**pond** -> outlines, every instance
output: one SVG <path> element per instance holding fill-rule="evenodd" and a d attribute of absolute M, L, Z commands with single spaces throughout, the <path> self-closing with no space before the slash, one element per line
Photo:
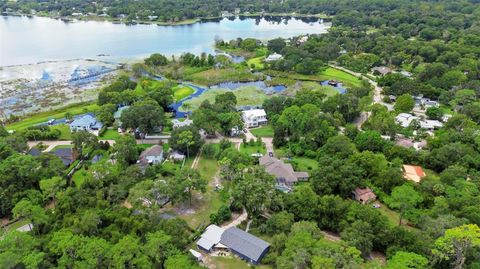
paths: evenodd
<path fill-rule="evenodd" d="M 214 41 L 216 37 L 225 40 L 250 37 L 265 40 L 280 37 L 286 38 L 304 34 L 317 34 L 326 33 L 331 24 L 314 19 L 300 19 L 289 17 L 263 18 L 238 18 L 213 20 L 201 22 L 189 25 L 169 26 L 147 25 L 132 25 L 116 24 L 108 22 L 90 21 L 66 22 L 54 19 L 39 17 L 17 17 L 5 16 L 0 18 L 0 66 L 38 63 L 42 61 L 88 58 L 121 61 L 134 58 L 145 57 L 152 53 L 157 52 L 169 55 L 176 55 L 186 52 L 198 54 L 204 52 L 214 54 Z"/>
<path fill-rule="evenodd" d="M 184 112 L 180 111 L 180 107 L 186 102 L 201 95 L 209 89 L 213 89 L 218 88 L 230 90 L 236 90 L 241 87 L 245 87 L 250 86 L 256 87 L 264 91 L 268 95 L 281 92 L 287 89 L 287 86 L 281 85 L 267 86 L 264 81 L 254 81 L 250 82 L 226 82 L 211 86 L 210 88 L 205 88 L 189 83 L 184 83 L 182 84 L 191 87 L 195 90 L 193 94 L 169 106 L 175 113 L 175 118 L 183 118 L 189 112 Z"/>
<path fill-rule="evenodd" d="M 343 85 L 343 83 L 336 81 L 323 81 L 319 83 L 323 86 L 328 86 L 332 87 L 336 90 L 341 94 L 345 94 L 347 91 L 347 90 Z"/>

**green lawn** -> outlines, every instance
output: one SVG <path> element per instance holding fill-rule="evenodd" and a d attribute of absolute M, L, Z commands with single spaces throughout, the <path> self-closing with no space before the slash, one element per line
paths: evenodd
<path fill-rule="evenodd" d="M 244 261 L 236 257 L 228 256 L 224 256 L 226 257 L 211 257 L 212 262 L 215 264 L 216 268 L 223 269 L 249 269 L 253 268 L 262 269 L 268 269 L 273 268 L 267 265 L 257 265 L 253 267 Z"/>
<path fill-rule="evenodd" d="M 296 170 L 296 171 L 309 172 L 310 172 L 318 168 L 318 162 L 314 159 L 309 158 L 305 157 L 301 157 L 293 156 L 290 161 Z"/>
<path fill-rule="evenodd" d="M 381 206 L 381 207 L 377 209 L 383 215 L 387 217 L 389 221 L 392 226 L 398 226 L 399 222 L 399 213 L 396 212 L 390 209 L 384 204 L 377 201 L 376 203 L 380 204 Z M 403 223 L 405 222 L 403 221 L 402 221 Z M 367 206 L 369 206 L 368 204 Z"/>
<path fill-rule="evenodd" d="M 194 93 L 194 89 L 188 86 L 183 85 L 179 85 L 173 88 L 174 94 L 174 99 L 177 101 L 179 101 L 187 97 L 193 93 Z"/>
<path fill-rule="evenodd" d="M 50 152 L 54 152 L 58 149 L 67 148 L 73 148 L 73 146 L 71 145 L 58 145 L 54 147 Z"/>
<path fill-rule="evenodd" d="M 30 223 L 30 220 L 28 219 L 21 219 L 21 220 L 14 222 L 10 224 L 5 227 L 0 228 L 0 236 L 1 236 L 11 231 L 16 230 L 16 229 L 29 223 Z"/>
<path fill-rule="evenodd" d="M 361 86 L 361 80 L 354 76 L 350 74 L 340 70 L 334 68 L 328 67 L 327 69 L 319 73 L 318 76 L 321 80 L 337 80 L 342 82 L 347 86 L 357 86 L 355 87 Z"/>
<path fill-rule="evenodd" d="M 263 76 L 254 74 L 248 69 L 250 68 L 243 67 L 239 68 L 212 69 L 211 69 L 189 75 L 185 76 L 185 80 L 194 82 L 200 85 L 206 85 L 211 86 L 222 82 L 229 81 L 251 81 L 258 80 L 263 78 Z"/>
<path fill-rule="evenodd" d="M 87 175 L 87 171 L 86 171 L 83 166 L 82 168 L 74 173 L 72 177 L 72 180 L 77 188 L 80 188 L 83 184 Z"/>
<path fill-rule="evenodd" d="M 115 129 L 107 129 L 99 138 L 99 139 L 104 140 L 115 140 L 119 139 L 122 135 L 118 133 L 119 132 Z"/>
<path fill-rule="evenodd" d="M 262 56 L 258 57 L 252 58 L 247 61 L 247 63 L 249 67 L 253 64 L 255 65 L 255 69 L 260 70 L 264 68 L 264 62 L 265 56 Z"/>
<path fill-rule="evenodd" d="M 58 124 L 60 125 L 51 126 L 52 129 L 57 129 L 61 131 L 61 136 L 60 134 L 59 140 L 71 140 L 71 133 L 69 125 L 65 124 Z"/>
<path fill-rule="evenodd" d="M 237 99 L 237 105 L 241 106 L 242 105 L 260 105 L 268 98 L 266 94 L 261 90 L 256 87 L 252 86 L 245 86 L 233 91 L 225 89 L 212 89 L 208 90 L 201 95 L 191 100 L 184 102 L 189 105 L 189 110 L 195 110 L 200 106 L 203 101 L 208 100 L 213 104 L 216 96 L 223 93 L 230 92 L 234 93 Z M 180 109 L 183 110 L 183 105 Z"/>
<path fill-rule="evenodd" d="M 88 112 L 92 112 L 99 108 L 97 104 L 93 104 L 79 103 L 81 104 L 76 104 L 68 106 L 58 109 L 45 112 L 42 112 L 26 116 L 26 117 L 18 122 L 13 123 L 6 126 L 7 130 L 21 130 L 34 125 L 46 122 L 50 119 L 57 119 L 64 118 L 67 112 L 73 115 L 82 114 Z"/>
<path fill-rule="evenodd" d="M 318 73 L 313 75 L 304 75 L 296 73 L 290 73 L 271 70 L 266 71 L 268 74 L 275 77 L 275 76 L 286 77 L 290 79 L 296 80 L 313 81 L 317 81 L 319 82 L 327 80 L 337 80 L 343 83 L 347 87 L 356 87 L 361 86 L 362 81 L 358 78 L 350 74 L 340 70 L 330 67 L 329 67 L 324 70 Z"/>
<path fill-rule="evenodd" d="M 273 137 L 274 133 L 274 131 L 271 125 L 266 125 L 258 128 L 250 129 L 250 131 L 254 136 L 259 137 Z"/>
<path fill-rule="evenodd" d="M 181 216 L 179 216 L 183 219 L 188 223 L 190 227 L 195 229 L 200 226 L 204 226 L 210 224 L 210 214 L 217 212 L 222 204 L 219 194 L 214 189 L 214 187 L 211 183 L 218 169 L 217 161 L 213 159 L 201 158 L 198 164 L 197 169 L 202 177 L 208 180 L 209 184 L 208 184 L 206 193 L 201 194 L 202 199 L 195 199 L 192 203 L 194 206 L 195 213 Z"/>
<path fill-rule="evenodd" d="M 303 89 L 307 89 L 313 91 L 318 91 L 324 93 L 325 95 L 329 97 L 332 96 L 339 94 L 339 93 L 334 87 L 330 86 L 323 86 L 318 83 L 319 82 L 311 81 L 302 81 L 301 84 L 301 88 Z"/>
<path fill-rule="evenodd" d="M 259 145 L 252 146 L 247 144 L 243 144 L 243 142 L 240 147 L 240 152 L 245 153 L 249 155 L 257 153 L 266 154 L 266 150 L 264 145 L 259 146 Z"/>

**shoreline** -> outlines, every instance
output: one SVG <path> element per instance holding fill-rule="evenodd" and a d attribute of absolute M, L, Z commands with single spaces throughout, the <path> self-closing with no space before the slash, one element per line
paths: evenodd
<path fill-rule="evenodd" d="M 123 19 L 108 17 L 92 16 L 88 15 L 80 16 L 69 16 L 63 17 L 46 14 L 37 14 L 33 15 L 25 14 L 2 14 L 3 17 L 15 16 L 20 17 L 35 17 L 48 18 L 57 20 L 61 20 L 67 23 L 84 22 L 94 21 L 99 22 L 109 22 L 115 24 L 123 24 L 128 26 L 137 25 L 146 25 L 169 26 L 178 26 L 193 25 L 197 23 L 207 22 L 211 20 L 220 20 L 226 18 L 235 18 L 242 17 L 249 18 L 279 17 L 306 18 L 315 18 L 329 21 L 334 17 L 324 14 L 308 14 L 286 13 L 262 13 L 258 12 L 256 13 L 248 13 L 232 14 L 232 16 L 220 16 L 202 17 L 171 22 L 151 21 L 138 20 L 128 21 Z"/>

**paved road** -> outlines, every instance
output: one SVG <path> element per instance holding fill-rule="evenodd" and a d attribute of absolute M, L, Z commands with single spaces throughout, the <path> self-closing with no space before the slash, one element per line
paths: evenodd
<path fill-rule="evenodd" d="M 330 66 L 350 74 L 357 77 L 360 77 L 366 80 L 372 85 L 374 86 L 374 91 L 373 102 L 377 104 L 380 104 L 386 107 L 389 111 L 393 111 L 393 106 L 394 105 L 383 102 L 383 96 L 382 94 L 383 88 L 379 86 L 377 82 L 367 77 L 360 73 L 352 71 L 343 67 L 331 64 Z M 367 121 L 371 114 L 370 112 L 362 111 L 359 117 L 358 117 L 354 120 L 354 124 L 360 129 L 364 122 Z"/>
<path fill-rule="evenodd" d="M 45 146 L 46 146 L 46 149 L 42 151 L 44 152 L 48 152 L 50 151 L 57 146 L 61 146 L 70 145 L 72 144 L 72 141 L 68 140 L 45 140 L 43 141 L 28 141 L 28 147 L 31 148 L 41 143 Z M 162 142 L 168 142 L 168 139 L 146 139 L 142 140 L 137 140 L 137 144 L 157 144 L 161 141 Z M 115 144 L 115 140 L 98 140 L 103 142 L 107 142 L 111 145 Z"/>

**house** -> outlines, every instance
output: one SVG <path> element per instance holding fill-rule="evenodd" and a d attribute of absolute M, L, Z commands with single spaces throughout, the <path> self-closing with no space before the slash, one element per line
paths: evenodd
<path fill-rule="evenodd" d="M 41 155 L 41 151 L 38 148 L 34 147 L 28 151 L 28 154 L 32 156 L 39 156 Z"/>
<path fill-rule="evenodd" d="M 422 129 L 423 128 L 427 130 L 432 131 L 443 127 L 443 123 L 437 120 L 422 120 L 424 121 L 420 121 L 420 125 Z"/>
<path fill-rule="evenodd" d="M 413 120 L 418 120 L 419 118 L 408 113 L 401 113 L 397 115 L 396 118 L 397 123 L 398 123 L 404 128 L 408 128 Z"/>
<path fill-rule="evenodd" d="M 139 159 L 137 163 L 144 165 L 148 164 L 152 165 L 153 164 L 157 164 L 161 163 L 164 159 L 163 148 L 161 145 L 155 145 L 145 150 L 140 154 Z"/>
<path fill-rule="evenodd" d="M 376 75 L 379 74 L 383 76 L 389 74 L 390 72 L 391 74 L 393 70 L 391 68 L 384 66 L 378 66 L 380 67 L 376 67 L 372 68 L 372 72 Z"/>
<path fill-rule="evenodd" d="M 177 119 L 173 119 L 172 121 L 172 125 L 173 129 L 181 128 L 182 127 L 189 126 L 193 124 L 193 121 L 189 119 L 185 119 L 184 121 L 181 121 Z"/>
<path fill-rule="evenodd" d="M 56 156 L 60 158 L 65 166 L 70 166 L 73 162 L 74 161 L 73 152 L 72 148 L 58 148 L 52 153 Z"/>
<path fill-rule="evenodd" d="M 246 127 L 249 128 L 256 127 L 267 124 L 268 122 L 265 110 L 261 109 L 253 109 L 251 110 L 246 110 L 242 112 L 242 117 Z"/>
<path fill-rule="evenodd" d="M 268 155 L 264 155 L 259 160 L 259 164 L 265 167 L 266 172 L 276 177 L 277 183 L 277 188 L 285 192 L 289 192 L 292 186 L 299 181 L 304 181 L 308 180 L 309 174 L 305 172 L 295 172 L 291 164 L 284 162 L 274 157 Z"/>
<path fill-rule="evenodd" d="M 115 111 L 113 115 L 115 120 L 119 121 L 123 112 L 127 109 L 131 107 L 129 106 L 121 106 L 123 107 L 119 107 L 116 112 Z"/>
<path fill-rule="evenodd" d="M 277 61 L 283 58 L 283 56 L 277 53 L 272 53 L 274 54 L 270 54 L 265 60 L 266 62 L 270 62 Z"/>
<path fill-rule="evenodd" d="M 250 263 L 257 265 L 267 252 L 270 245 L 263 240 L 242 230 L 235 227 L 232 227 L 225 229 L 213 224 L 208 227 L 197 242 L 198 248 L 209 253 L 215 250 L 220 250 L 229 251 Z"/>
<path fill-rule="evenodd" d="M 221 234 L 221 238 L 220 243 L 228 248 L 230 251 L 246 261 L 253 264 L 258 264 L 268 251 L 270 245 L 265 241 L 242 230 L 236 227 L 230 227 Z"/>
<path fill-rule="evenodd" d="M 359 188 L 356 188 L 352 193 L 354 199 L 363 204 L 366 204 L 375 200 L 376 200 L 376 196 L 372 190 L 368 187 L 363 189 Z"/>
<path fill-rule="evenodd" d="M 96 117 L 91 114 L 85 114 L 73 120 L 70 124 L 70 129 L 72 132 L 84 130 L 90 132 L 95 133 L 99 131 L 103 126 L 103 124 L 96 119 Z"/>
<path fill-rule="evenodd" d="M 184 154 L 178 151 L 173 151 L 170 155 L 170 159 L 171 159 L 175 162 L 179 162 L 183 161 L 186 157 Z"/>
<path fill-rule="evenodd" d="M 417 150 L 423 149 L 427 144 L 426 140 L 415 141 L 414 139 L 403 137 L 399 137 L 395 142 L 396 145 L 406 148 L 412 148 L 412 147 Z"/>
<path fill-rule="evenodd" d="M 419 183 L 423 177 L 427 176 L 426 175 L 422 168 L 423 167 L 411 165 L 403 165 L 402 167 L 405 179 L 413 181 L 417 183 Z"/>
<path fill-rule="evenodd" d="M 216 225 L 212 224 L 212 225 L 208 226 L 205 231 L 201 236 L 201 237 L 197 242 L 197 246 L 201 249 L 207 252 L 209 252 L 213 250 L 220 242 L 222 234 L 226 231 L 222 228 Z M 220 246 L 220 248 L 225 248 L 222 246 Z"/>

